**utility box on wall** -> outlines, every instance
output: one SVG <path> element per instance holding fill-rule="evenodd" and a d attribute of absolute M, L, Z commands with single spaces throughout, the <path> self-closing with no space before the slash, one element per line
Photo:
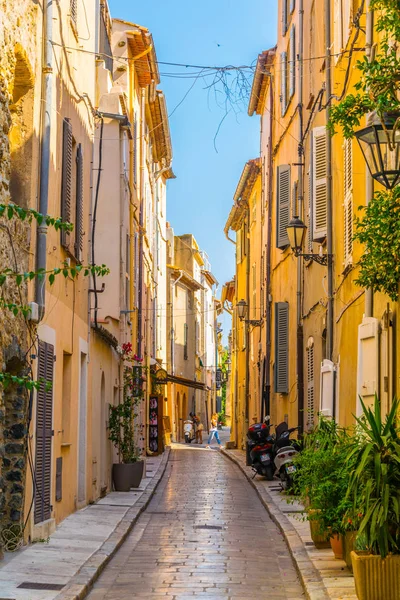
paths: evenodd
<path fill-rule="evenodd" d="M 364 317 L 362 322 L 358 328 L 358 351 L 357 374 L 357 388 L 356 411 L 357 416 L 362 415 L 362 408 L 359 397 L 361 397 L 366 406 L 372 406 L 375 395 L 378 391 L 379 373 L 379 320 L 372 317 Z"/>

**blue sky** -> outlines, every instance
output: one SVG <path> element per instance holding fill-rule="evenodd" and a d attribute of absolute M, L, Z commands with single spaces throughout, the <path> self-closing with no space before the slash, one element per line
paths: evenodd
<path fill-rule="evenodd" d="M 232 198 L 245 162 L 259 155 L 259 117 L 247 117 L 246 106 L 238 116 L 231 112 L 223 122 L 216 140 L 217 154 L 214 148 L 214 137 L 225 112 L 217 105 L 212 93 L 207 93 L 203 79 L 198 79 L 194 87 L 170 119 L 170 124 L 174 155 L 173 168 L 178 178 L 169 183 L 167 216 L 176 234 L 193 233 L 201 247 L 209 256 L 213 272 L 221 285 L 234 274 L 234 246 L 225 239 L 223 229 L 232 204 Z M 153 35 L 158 60 L 204 66 L 253 65 L 259 52 L 275 45 L 277 25 L 276 0 L 205 0 L 198 2 L 183 0 L 148 0 L 144 3 L 130 0 L 109 0 L 112 16 L 137 23 L 149 28 Z M 167 77 L 167 73 L 187 74 L 189 70 L 160 65 L 161 86 L 166 96 L 169 114 L 175 108 L 193 83 L 193 79 Z"/>

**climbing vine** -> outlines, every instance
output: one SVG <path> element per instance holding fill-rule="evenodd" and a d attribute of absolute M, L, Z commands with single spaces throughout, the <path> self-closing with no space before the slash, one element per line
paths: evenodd
<path fill-rule="evenodd" d="M 373 112 L 381 123 L 386 134 L 389 149 L 393 150 L 396 134 L 400 127 L 400 57 L 399 53 L 400 35 L 400 0 L 371 0 L 370 8 L 376 11 L 376 31 L 381 35 L 375 56 L 371 61 L 366 57 L 356 62 L 355 68 L 360 74 L 360 79 L 354 86 L 357 93 L 348 95 L 338 104 L 331 106 L 328 127 L 333 135 L 337 126 L 341 129 L 345 138 L 353 137 L 356 129 L 360 127 L 363 116 Z M 377 191 L 368 206 L 358 208 L 364 215 L 355 219 L 355 239 L 365 246 L 359 264 L 359 272 L 356 284 L 386 293 L 393 301 L 399 299 L 400 265 L 398 259 L 400 255 L 400 234 L 399 223 L 400 201 L 400 185 L 391 190 Z M 393 130 L 388 130 L 386 126 L 386 118 L 389 114 L 393 123 Z"/>

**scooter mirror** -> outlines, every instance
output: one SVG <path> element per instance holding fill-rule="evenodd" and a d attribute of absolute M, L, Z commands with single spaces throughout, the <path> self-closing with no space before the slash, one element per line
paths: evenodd
<path fill-rule="evenodd" d="M 264 422 L 267 423 L 269 422 L 271 417 L 269 416 L 271 415 L 266 415 L 264 419 Z"/>

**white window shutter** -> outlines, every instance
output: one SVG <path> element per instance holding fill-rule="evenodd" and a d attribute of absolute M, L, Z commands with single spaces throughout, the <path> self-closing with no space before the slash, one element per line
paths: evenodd
<path fill-rule="evenodd" d="M 287 53 L 282 51 L 281 56 L 281 115 L 283 116 L 285 115 L 288 102 L 287 95 Z"/>
<path fill-rule="evenodd" d="M 287 247 L 289 243 L 287 228 L 290 218 L 290 165 L 280 165 L 277 170 L 277 221 L 276 246 L 282 249 Z"/>
<path fill-rule="evenodd" d="M 352 139 L 347 139 L 344 143 L 344 261 L 345 267 L 352 263 L 353 237 L 353 200 L 352 161 Z"/>
<path fill-rule="evenodd" d="M 333 50 L 335 57 L 335 63 L 339 60 L 341 52 L 343 48 L 343 17 L 342 4 L 343 0 L 334 0 L 334 37 Z"/>
<path fill-rule="evenodd" d="M 380 324 L 378 319 L 371 317 L 364 317 L 358 328 L 358 349 L 357 372 L 357 386 L 356 409 L 356 416 L 362 415 L 362 407 L 360 401 L 360 396 L 367 408 L 373 406 L 375 394 L 379 392 L 379 344 Z"/>
<path fill-rule="evenodd" d="M 290 30 L 290 53 L 289 62 L 290 60 L 289 67 L 289 97 L 291 99 L 295 92 L 296 76 L 296 44 L 295 31 L 295 27 L 293 24 Z"/>
<path fill-rule="evenodd" d="M 315 410 L 315 394 L 314 371 L 314 344 L 313 342 L 308 345 L 307 351 L 307 429 L 312 429 L 314 424 Z"/>
<path fill-rule="evenodd" d="M 327 155 L 326 132 L 325 126 L 314 128 L 312 134 L 312 188 L 313 200 L 312 204 L 313 216 L 313 240 L 318 241 L 326 237 L 327 233 L 327 178 L 326 174 L 327 168 Z"/>
<path fill-rule="evenodd" d="M 313 213 L 312 190 L 312 167 L 310 162 L 308 174 L 308 217 L 309 219 L 307 236 L 308 234 L 307 245 L 308 249 L 312 254 L 313 246 Z"/>
<path fill-rule="evenodd" d="M 242 231 L 241 229 L 236 232 L 236 260 L 237 264 L 240 264 L 242 260 Z"/>
<path fill-rule="evenodd" d="M 322 361 L 321 368 L 320 398 L 320 413 L 327 417 L 333 417 L 334 407 L 335 383 L 336 369 L 334 363 L 331 361 L 326 359 Z M 338 418 L 336 414 L 334 418 Z"/>

